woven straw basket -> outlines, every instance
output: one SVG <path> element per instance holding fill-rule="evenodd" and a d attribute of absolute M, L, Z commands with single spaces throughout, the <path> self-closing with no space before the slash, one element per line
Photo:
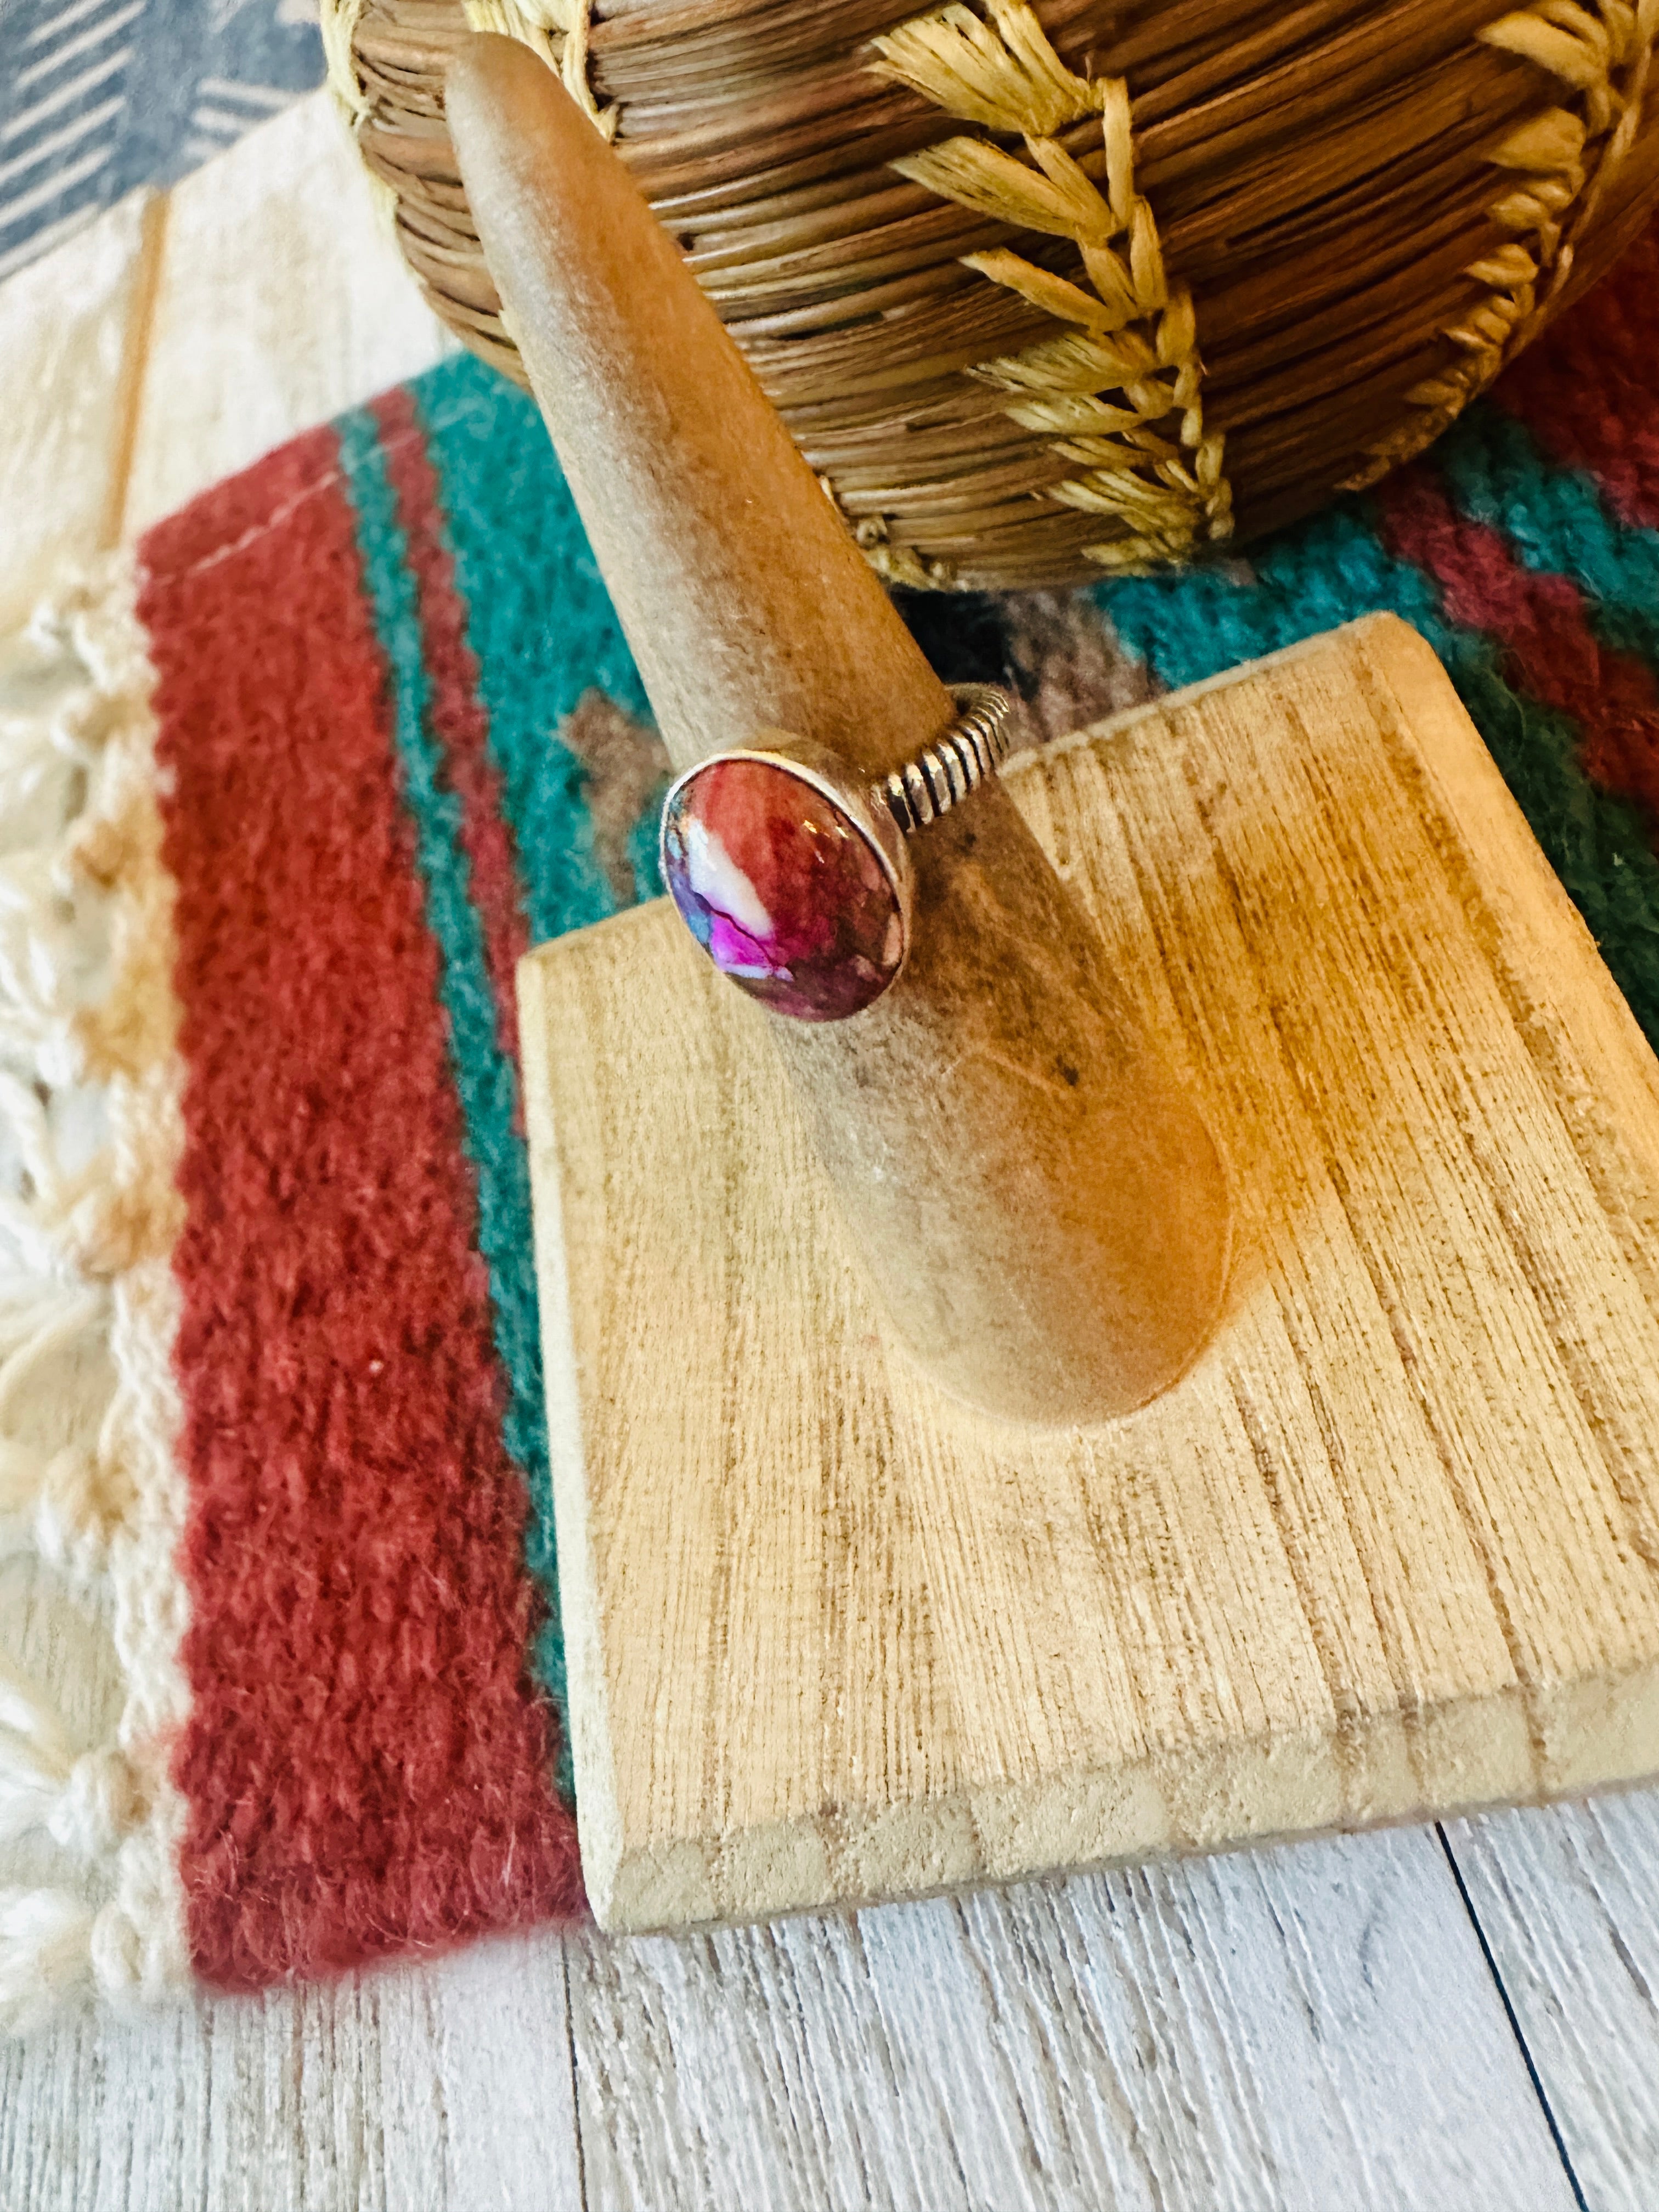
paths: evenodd
<path fill-rule="evenodd" d="M 1631 238 L 1659 188 L 1659 0 L 1552 0 L 1502 15 L 1486 0 L 982 0 L 908 14 L 887 0 L 328 0 L 331 71 L 371 173 L 390 191 L 403 249 L 439 313 L 479 353 L 523 380 L 478 246 L 442 118 L 443 68 L 467 27 L 509 32 L 543 54 L 624 157 L 875 566 L 894 582 L 946 587 L 1033 587 L 1183 559 L 1290 520 L 1420 451 Z"/>

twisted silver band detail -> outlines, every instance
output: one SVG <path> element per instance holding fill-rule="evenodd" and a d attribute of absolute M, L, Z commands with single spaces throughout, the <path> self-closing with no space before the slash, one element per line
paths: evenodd
<path fill-rule="evenodd" d="M 1012 702 L 1011 694 L 994 685 L 969 684 L 949 686 L 958 708 L 957 716 L 945 731 L 908 763 L 877 783 L 872 794 L 878 804 L 885 807 L 902 833 L 911 836 L 959 804 L 1000 767 L 1008 750 Z"/>

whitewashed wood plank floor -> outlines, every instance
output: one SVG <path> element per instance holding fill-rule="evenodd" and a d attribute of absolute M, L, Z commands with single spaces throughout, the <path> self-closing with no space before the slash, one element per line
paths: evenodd
<path fill-rule="evenodd" d="M 1603 1796 L 1587 1804 L 1504 1814 L 1447 1824 L 1447 1843 L 1524 2044 L 1541 2083 L 1584 2203 L 1594 2209 L 1659 2207 L 1659 1794 L 1650 1790 Z"/>
<path fill-rule="evenodd" d="M 1576 2200 L 1469 1922 L 1431 1835 L 1403 1832 L 682 1942 L 545 1936 L 255 2002 L 221 2000 L 142 2027 L 81 2022 L 6 2055 L 0 2193 L 15 2208 L 290 2207 L 605 2208 L 1466 2208 L 1466 2212 L 1567 2212 Z"/>
<path fill-rule="evenodd" d="M 254 2000 L 212 1999 L 142 2023 L 81 2014 L 0 2054 L 0 2205 L 7 2212 L 599 2212 L 599 2208 L 926 2208 L 1404 2212 L 1654 2212 L 1659 2182 L 1659 1792 L 1357 1838 L 677 1942 L 550 1933 Z M 52 566 L 147 521 L 290 434 L 437 360 L 448 343 L 416 299 L 320 100 L 254 134 L 149 213 L 130 204 L 0 294 L 0 605 L 11 616 Z M 0 1577 L 0 1642 L 50 1675 L 63 1658 L 54 1597 L 15 1566 Z M 64 1686 L 67 1705 L 88 1719 L 109 1691 L 94 1680 Z"/>

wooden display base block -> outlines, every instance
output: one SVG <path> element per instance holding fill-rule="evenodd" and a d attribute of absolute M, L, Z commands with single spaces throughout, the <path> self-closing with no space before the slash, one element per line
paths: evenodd
<path fill-rule="evenodd" d="M 1146 1016 L 1202 1097 L 1236 1180 L 1239 1254 L 1224 1325 L 1195 1370 L 1148 1409 L 1089 1432 L 1019 1429 L 945 1400 L 911 1365 L 850 1258 L 756 1008 L 715 977 L 663 902 L 540 949 L 522 966 L 520 988 L 574 1750 L 586 1880 L 602 1924 L 638 1929 L 732 1919 L 1566 1792 L 1659 1771 L 1659 1070 L 1429 649 L 1403 624 L 1379 617 L 1013 763 L 1006 774 L 1020 805 L 1104 932 Z"/>

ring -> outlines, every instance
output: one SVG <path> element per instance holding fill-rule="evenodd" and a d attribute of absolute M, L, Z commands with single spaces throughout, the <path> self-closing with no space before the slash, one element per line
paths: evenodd
<path fill-rule="evenodd" d="M 662 878 L 681 916 L 721 972 L 775 1012 L 812 1022 L 843 1019 L 866 1008 L 897 980 L 909 952 L 913 910 L 912 871 L 906 840 L 962 802 L 1000 765 L 1007 752 L 1012 698 L 998 686 L 964 684 L 950 687 L 958 711 L 950 726 L 906 765 L 870 785 L 833 750 L 778 731 L 760 732 L 752 744 L 709 757 L 678 778 L 665 799 L 659 844 Z"/>

